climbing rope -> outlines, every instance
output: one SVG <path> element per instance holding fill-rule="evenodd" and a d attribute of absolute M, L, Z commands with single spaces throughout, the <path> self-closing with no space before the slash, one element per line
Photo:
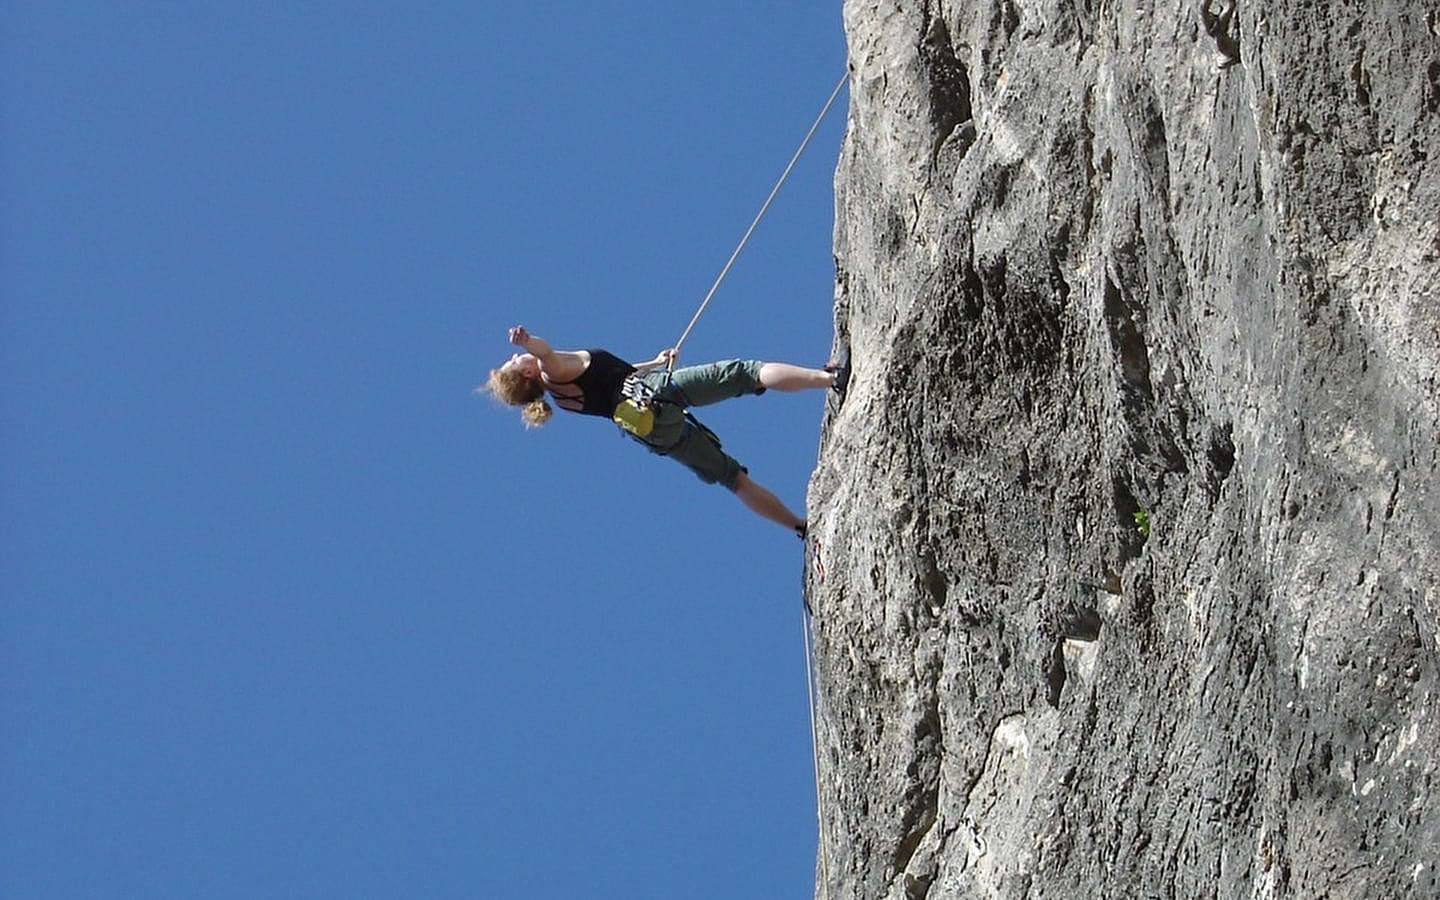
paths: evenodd
<path fill-rule="evenodd" d="M 805 650 L 807 692 L 809 707 L 816 800 L 818 835 L 818 851 L 820 866 L 821 900 L 828 900 L 829 868 L 827 841 L 821 785 L 819 743 L 817 724 L 815 689 L 813 670 L 813 632 L 809 610 L 802 609 L 802 627 Z"/>
<path fill-rule="evenodd" d="M 848 79 L 848 70 L 836 84 L 827 101 L 767 198 L 707 293 L 691 320 L 674 346 L 677 358 L 679 351 L 749 240 L 814 135 L 825 118 Z M 668 367 L 673 370 L 676 360 L 673 356 Z"/>

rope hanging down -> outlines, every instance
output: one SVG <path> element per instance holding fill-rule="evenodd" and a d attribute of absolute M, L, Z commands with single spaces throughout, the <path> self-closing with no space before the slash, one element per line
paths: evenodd
<path fill-rule="evenodd" d="M 759 211 L 738 244 L 674 347 L 677 352 L 686 340 L 750 238 L 826 116 L 848 79 L 848 70 L 836 84 L 830 96 Z M 674 367 L 675 361 L 672 357 L 670 368 Z"/>
<path fill-rule="evenodd" d="M 805 650 L 805 669 L 810 718 L 817 818 L 820 894 L 822 900 L 829 900 L 828 888 L 830 879 L 826 823 L 824 813 L 824 798 L 821 784 L 819 742 L 820 738 L 817 729 L 816 683 L 813 668 L 813 630 L 811 626 L 811 617 L 807 609 L 802 609 L 802 628 Z"/>

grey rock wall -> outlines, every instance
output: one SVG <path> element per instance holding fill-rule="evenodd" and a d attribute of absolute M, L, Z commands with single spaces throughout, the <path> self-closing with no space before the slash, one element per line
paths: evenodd
<path fill-rule="evenodd" d="M 827 421 L 808 501 L 819 563 L 807 566 L 806 594 L 815 612 L 821 836 L 817 898 L 1375 898 L 1440 896 L 1439 699 L 1440 575 L 1440 5 L 1418 0 L 1313 3 L 1242 0 L 1230 21 L 1196 0 L 850 0 L 844 5 L 852 78 L 848 129 L 836 180 L 836 338 L 855 354 L 851 396 Z"/>

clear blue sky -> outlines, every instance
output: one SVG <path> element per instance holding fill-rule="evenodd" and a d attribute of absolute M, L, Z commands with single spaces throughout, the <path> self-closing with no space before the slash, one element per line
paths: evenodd
<path fill-rule="evenodd" d="M 0 628 L 0 896 L 19 898 L 375 897 L 808 898 L 813 882 L 815 820 L 800 614 L 801 544 L 718 489 L 623 439 L 601 420 L 563 416 L 540 432 L 471 390 L 509 352 L 504 331 L 518 323 L 562 346 L 599 346 L 643 358 L 674 341 L 845 66 L 839 4 L 575 2 L 55 2 L 0 2 L 0 442 Z M 737 355 L 823 363 L 831 340 L 833 170 L 843 126 L 843 99 L 685 349 L 689 362 Z M 703 416 L 758 480 L 798 507 L 817 454 L 820 394 L 737 399 Z"/>

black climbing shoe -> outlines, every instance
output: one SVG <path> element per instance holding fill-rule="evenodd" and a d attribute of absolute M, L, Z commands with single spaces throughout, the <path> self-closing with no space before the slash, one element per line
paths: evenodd
<path fill-rule="evenodd" d="M 807 523 L 803 523 L 794 527 L 794 531 L 798 538 L 799 538 L 803 541 L 807 538 Z"/>
<path fill-rule="evenodd" d="M 834 375 L 834 382 L 831 389 L 835 397 L 837 406 L 842 403 L 847 391 L 851 373 L 850 352 L 848 346 L 841 349 L 834 359 L 823 367 L 825 371 L 830 372 Z"/>

